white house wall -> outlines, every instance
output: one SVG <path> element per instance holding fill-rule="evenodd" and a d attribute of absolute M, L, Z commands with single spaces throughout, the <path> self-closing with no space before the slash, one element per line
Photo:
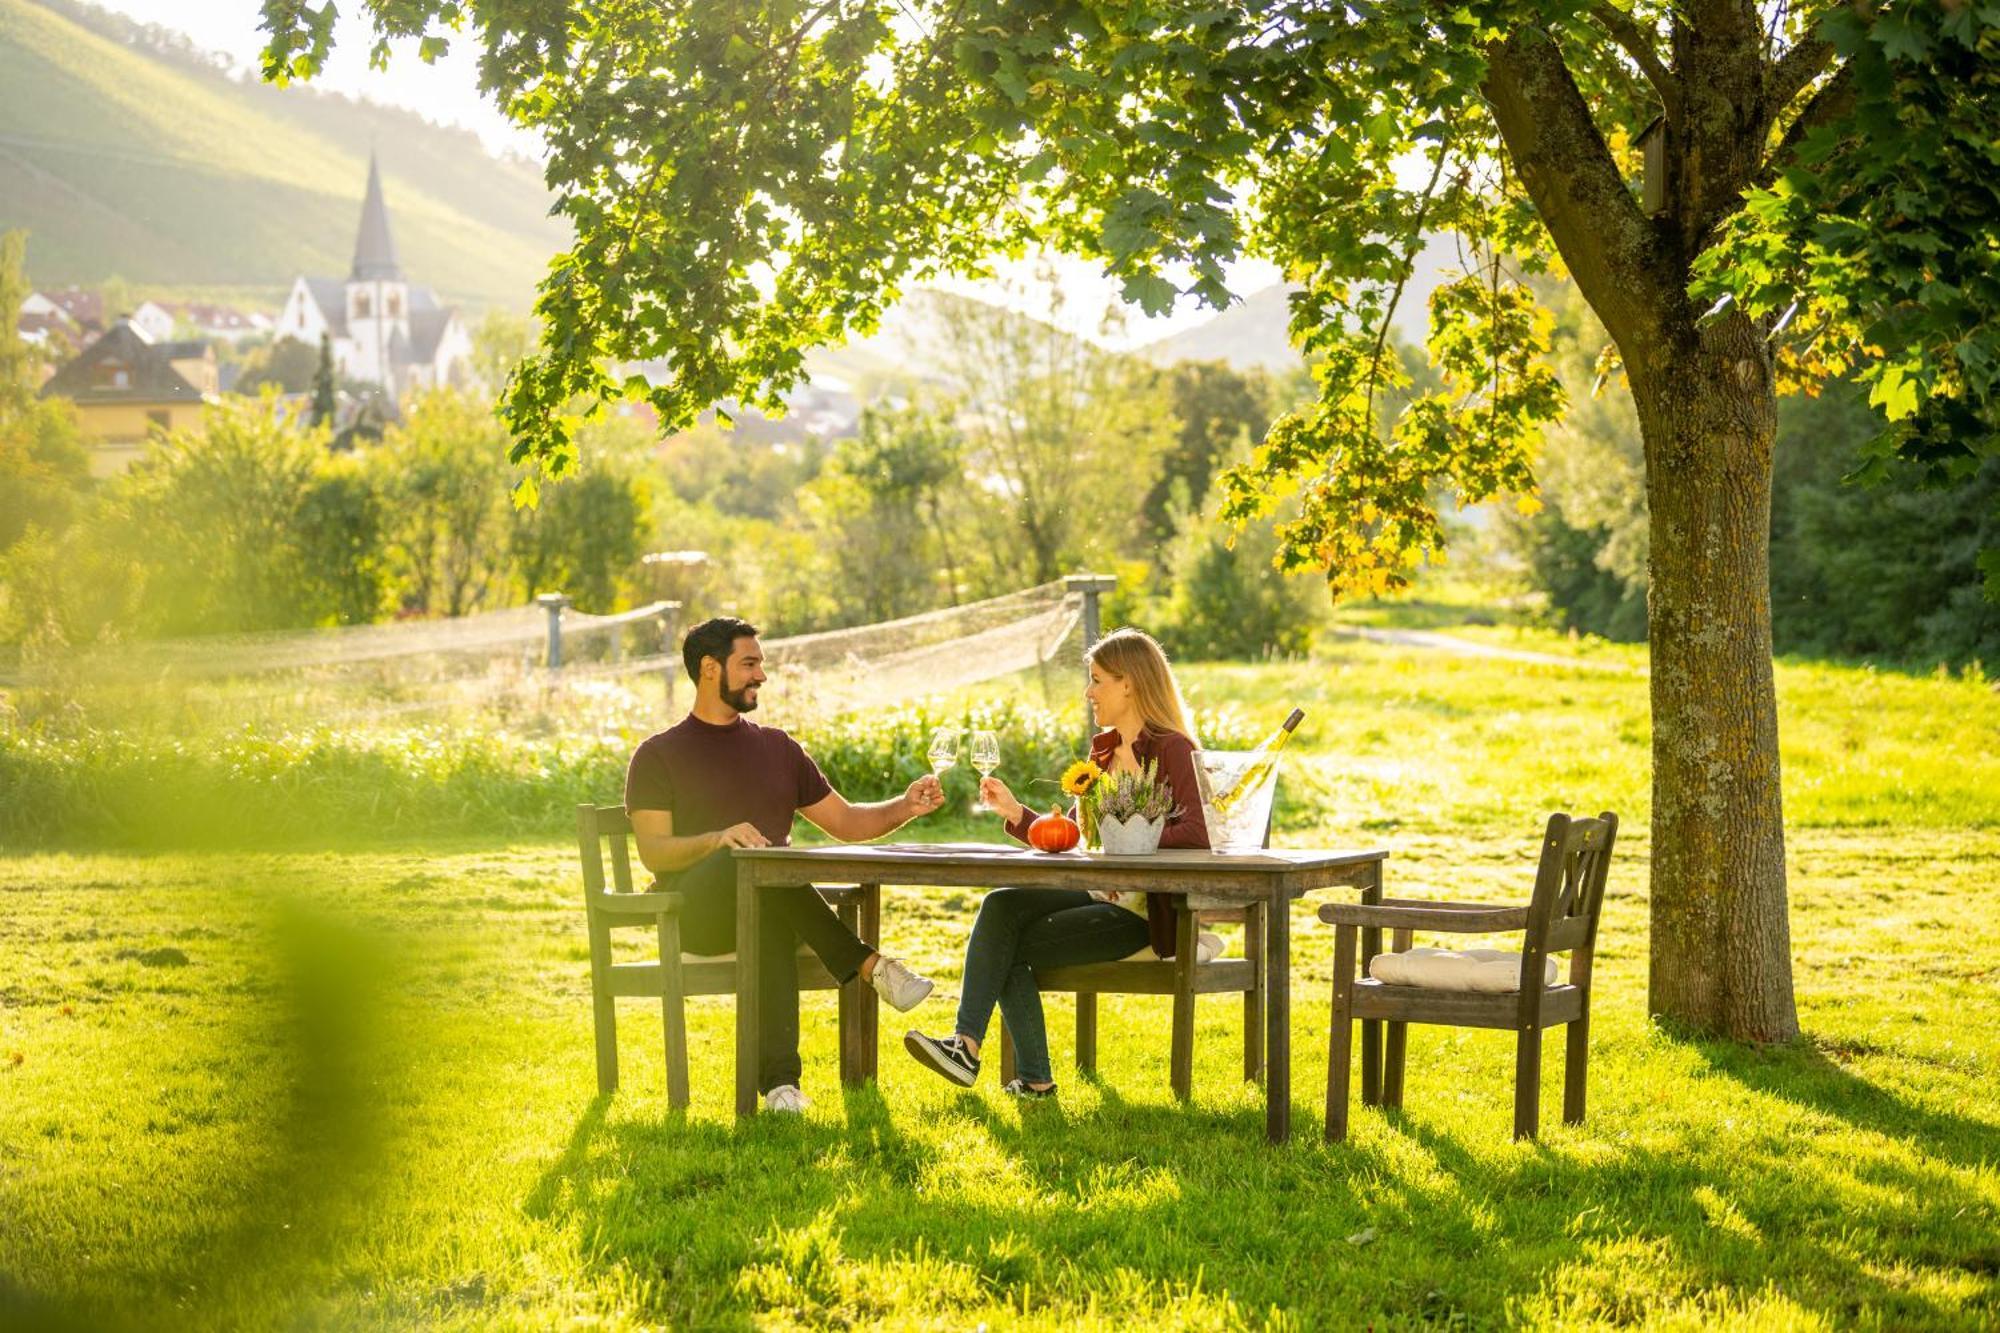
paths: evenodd
<path fill-rule="evenodd" d="M 328 327 L 327 321 L 317 305 L 305 280 L 301 278 L 296 281 L 275 329 L 276 336 L 293 338 L 309 345 L 317 345 Z"/>

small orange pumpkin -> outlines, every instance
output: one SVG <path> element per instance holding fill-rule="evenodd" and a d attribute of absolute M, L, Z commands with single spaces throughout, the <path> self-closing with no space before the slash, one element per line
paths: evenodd
<path fill-rule="evenodd" d="M 1048 815 L 1037 817 L 1028 828 L 1028 841 L 1036 850 L 1058 853 L 1073 849 L 1080 840 L 1080 831 L 1076 823 L 1053 808 Z"/>

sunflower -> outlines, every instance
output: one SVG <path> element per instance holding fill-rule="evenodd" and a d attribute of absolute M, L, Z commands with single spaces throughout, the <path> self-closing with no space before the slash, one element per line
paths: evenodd
<path fill-rule="evenodd" d="M 1072 763 L 1064 772 L 1060 781 L 1061 789 L 1069 794 L 1080 797 L 1087 793 L 1102 776 L 1102 771 L 1088 759 Z"/>

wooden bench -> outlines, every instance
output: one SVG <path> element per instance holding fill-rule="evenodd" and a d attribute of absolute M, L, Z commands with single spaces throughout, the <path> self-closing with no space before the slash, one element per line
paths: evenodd
<path fill-rule="evenodd" d="M 657 889 L 634 891 L 629 820 L 622 806 L 584 805 L 577 806 L 578 836 L 589 940 L 598 1083 L 601 1092 L 615 1092 L 619 1082 L 615 1003 L 618 998 L 656 998 L 661 1002 L 669 1103 L 676 1108 L 685 1108 L 689 1101 L 685 1001 L 688 996 L 734 995 L 737 986 L 735 955 L 708 956 L 683 953 L 680 944 L 681 894 Z M 809 950 L 801 949 L 798 960 L 801 990 L 839 989 L 841 1078 L 853 1086 L 876 1076 L 879 1014 L 877 993 L 863 980 L 841 986 Z M 865 941 L 879 936 L 880 886 L 863 885 L 820 889 L 845 924 Z M 613 930 L 639 927 L 654 931 L 656 952 L 653 961 L 614 962 Z"/>
<path fill-rule="evenodd" d="M 1037 970 L 1036 979 L 1040 991 L 1076 994 L 1075 1065 L 1086 1074 L 1096 1070 L 1098 1025 L 1097 998 L 1100 994 L 1171 995 L 1170 1084 L 1177 1099 L 1186 1100 L 1191 1096 L 1194 1043 L 1195 996 L 1203 994 L 1241 994 L 1244 1003 L 1243 1079 L 1261 1082 L 1264 1070 L 1264 1009 L 1267 979 L 1263 955 L 1265 905 L 1191 908 L 1186 898 L 1176 898 L 1176 953 L 1172 959 L 1136 958 Z M 1203 924 L 1243 924 L 1244 956 L 1196 962 L 1196 941 Z M 1015 1049 L 1003 1019 L 1001 1025 L 1001 1081 L 1015 1078 Z M 1267 814 L 1261 844 L 1268 849 L 1273 815 Z M 1217 759 L 1243 759 L 1242 755 L 1219 751 Z"/>

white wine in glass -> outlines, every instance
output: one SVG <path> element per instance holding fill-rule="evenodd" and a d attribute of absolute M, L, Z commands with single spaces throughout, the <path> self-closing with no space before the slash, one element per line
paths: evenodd
<path fill-rule="evenodd" d="M 933 732 L 927 753 L 930 765 L 934 773 L 941 781 L 943 774 L 958 763 L 959 734 L 954 728 L 940 727 Z"/>
<path fill-rule="evenodd" d="M 994 730 L 976 730 L 972 733 L 971 752 L 971 763 L 983 779 L 990 776 L 1001 765 L 1001 751 L 999 737 Z"/>

